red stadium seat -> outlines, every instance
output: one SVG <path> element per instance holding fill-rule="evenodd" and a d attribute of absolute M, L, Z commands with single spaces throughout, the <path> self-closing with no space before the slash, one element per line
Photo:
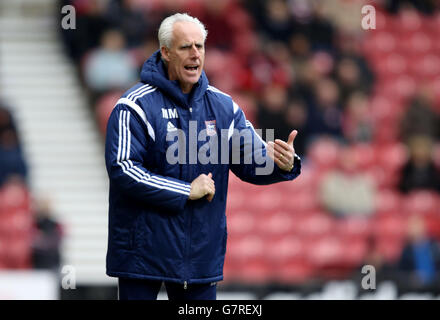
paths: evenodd
<path fill-rule="evenodd" d="M 283 201 L 282 199 L 283 208 L 289 212 L 297 214 L 312 212 L 318 210 L 320 206 L 320 203 L 318 197 L 318 193 L 315 191 L 310 191 L 304 190 L 296 193 L 283 194 Z"/>
<path fill-rule="evenodd" d="M 308 155 L 309 155 L 309 159 L 312 163 L 315 166 L 322 169 L 327 169 L 334 168 L 338 163 L 339 159 L 340 145 L 335 140 L 328 138 L 321 138 L 321 139 L 314 141 L 309 148 Z"/>
<path fill-rule="evenodd" d="M 232 262 L 241 261 L 245 261 L 256 258 L 261 257 L 264 253 L 264 242 L 262 238 L 258 235 L 250 235 L 239 237 L 232 237 L 232 234 L 228 242 L 227 256 Z"/>
<path fill-rule="evenodd" d="M 31 268 L 31 244 L 29 238 L 18 237 L 7 242 L 7 244 L 5 247 L 6 250 L 4 256 L 4 261 L 8 268 L 13 269 L 27 269 Z"/>
<path fill-rule="evenodd" d="M 426 82 L 434 80 L 438 76 L 440 72 L 440 59 L 437 53 L 433 52 L 427 52 L 425 53 L 414 54 L 409 62 L 409 74 L 416 79 L 420 81 Z"/>
<path fill-rule="evenodd" d="M 292 259 L 303 259 L 305 252 L 306 241 L 302 238 L 296 235 L 287 235 L 283 237 L 277 238 L 267 239 L 265 248 L 266 254 L 266 258 L 273 263 L 278 264 L 282 264 Z"/>
<path fill-rule="evenodd" d="M 246 206 L 246 200 L 245 202 L 246 197 L 246 193 L 241 191 L 241 190 L 236 189 L 235 191 L 231 191 L 231 190 L 228 191 L 227 200 L 227 211 L 228 215 L 229 213 L 239 209 Z"/>
<path fill-rule="evenodd" d="M 430 191 L 414 191 L 404 198 L 404 204 L 405 212 L 409 214 L 425 214 L 436 213 L 440 212 L 440 198 L 438 194 L 434 192 Z"/>
<path fill-rule="evenodd" d="M 275 236 L 282 236 L 290 234 L 294 231 L 295 225 L 296 216 L 288 212 L 284 211 L 279 211 L 269 215 L 265 215 L 263 219 L 259 219 L 258 224 L 258 230 L 259 234 L 266 237 Z"/>
<path fill-rule="evenodd" d="M 347 243 L 353 240 L 363 240 L 367 239 L 370 234 L 371 234 L 372 230 L 371 218 L 357 217 L 351 217 L 349 216 L 338 222 L 336 226 L 337 228 L 337 234 L 347 241 Z"/>
<path fill-rule="evenodd" d="M 371 168 L 375 163 L 376 159 L 376 156 L 375 151 L 371 144 L 362 143 L 351 146 L 350 148 L 356 160 L 357 167 L 361 170 L 363 170 L 367 168 Z"/>
<path fill-rule="evenodd" d="M 403 209 L 402 201 L 402 197 L 399 192 L 392 189 L 384 189 L 377 193 L 375 199 L 376 203 L 375 204 L 376 211 L 379 213 L 386 213 L 393 212 L 402 213 Z"/>
<path fill-rule="evenodd" d="M 342 270 L 342 261 L 344 253 L 344 244 L 341 239 L 335 236 L 327 236 L 311 241 L 307 247 L 307 260 L 309 264 L 313 265 L 313 267 L 320 276 L 325 277 L 338 277 L 347 270 Z"/>
<path fill-rule="evenodd" d="M 329 234 L 335 230 L 336 226 L 334 219 L 324 212 L 317 212 L 307 215 L 303 216 L 297 223 L 297 230 L 301 236 L 310 237 L 321 237 Z"/>
<path fill-rule="evenodd" d="M 373 67 L 379 77 L 382 78 L 394 77 L 402 75 L 407 72 L 408 67 L 407 62 L 404 56 L 400 54 L 392 52 L 392 53 L 385 55 L 379 60 L 374 62 Z"/>
<path fill-rule="evenodd" d="M 253 233 L 256 227 L 257 222 L 258 218 L 254 213 L 247 211 L 234 211 L 234 213 L 229 215 L 227 219 L 228 229 L 228 233 L 231 235 L 235 235 L 239 236 Z"/>
<path fill-rule="evenodd" d="M 272 279 L 280 283 L 286 284 L 301 284 L 311 280 L 314 274 L 314 270 L 313 266 L 307 260 L 303 259 L 291 259 L 283 263 L 274 265 L 272 272 Z"/>
<path fill-rule="evenodd" d="M 318 170 L 314 167 L 305 163 L 302 164 L 301 174 L 292 182 L 291 181 L 278 183 L 274 185 L 278 188 L 278 189 L 284 193 L 292 195 L 302 191 L 312 192 L 315 189 L 318 183 L 319 179 L 319 174 Z"/>
<path fill-rule="evenodd" d="M 434 214 L 429 214 L 425 215 L 425 220 L 426 228 L 427 232 L 430 236 L 438 241 L 440 241 L 440 213 L 438 212 Z"/>
<path fill-rule="evenodd" d="M 113 109 L 116 103 L 123 92 L 118 91 L 116 92 L 111 92 L 106 94 L 100 98 L 96 105 L 95 109 L 98 125 L 100 132 L 104 135 L 106 131 L 107 125 L 108 120 Z"/>
<path fill-rule="evenodd" d="M 394 237 L 380 236 L 376 238 L 377 247 L 376 245 L 377 252 L 383 256 L 386 260 L 391 263 L 395 263 L 399 257 L 402 251 L 404 243 L 404 238 L 398 237 Z"/>
<path fill-rule="evenodd" d="M 2 213 L 0 220 L 0 234 L 7 238 L 15 236 L 26 236 L 30 234 L 33 229 L 33 224 L 32 217 L 28 211 L 14 210 L 7 213 Z"/>
<path fill-rule="evenodd" d="M 383 189 L 389 189 L 394 188 L 397 184 L 399 176 L 399 173 L 388 170 L 387 170 L 383 167 L 379 165 L 370 168 L 365 171 L 365 172 L 374 182 L 379 189 L 378 195 Z"/>
<path fill-rule="evenodd" d="M 262 258 L 256 259 L 251 259 L 242 264 L 239 270 L 238 275 L 240 282 L 246 284 L 246 283 L 253 284 L 264 284 L 269 282 L 271 277 L 272 272 L 270 263 L 266 259 Z"/>
<path fill-rule="evenodd" d="M 249 201 L 246 202 L 246 206 L 253 211 L 265 212 L 275 210 L 282 206 L 282 196 L 283 196 L 277 188 L 272 186 L 268 186 L 264 188 L 259 188 L 259 190 L 255 192 L 249 193 Z"/>
<path fill-rule="evenodd" d="M 24 184 L 20 182 L 10 182 L 3 186 L 0 192 L 1 196 L 1 207 L 4 212 L 9 212 L 15 210 L 30 210 L 30 196 L 29 192 Z"/>
<path fill-rule="evenodd" d="M 345 269 L 352 269 L 357 267 L 362 264 L 368 252 L 368 248 L 367 239 L 357 238 L 353 238 L 348 241 L 344 242 L 345 244 L 343 248 L 343 253 L 341 259 L 341 266 Z"/>
<path fill-rule="evenodd" d="M 395 97 L 391 98 L 389 94 L 384 93 L 380 94 L 375 94 L 371 100 L 371 113 L 373 117 L 376 121 L 394 121 L 396 114 L 403 109 L 404 104 Z M 381 84 L 386 88 L 388 84 Z M 394 80 L 392 78 L 391 85 Z"/>
<path fill-rule="evenodd" d="M 400 170 L 407 160 L 408 156 L 408 152 L 407 149 L 403 143 L 392 143 L 394 144 L 383 145 L 379 145 L 375 147 L 376 157 L 378 164 L 386 170 L 389 170 L 393 172 Z"/>
<path fill-rule="evenodd" d="M 373 222 L 373 232 L 376 237 L 395 238 L 401 239 L 405 237 L 407 230 L 407 216 L 403 214 L 388 214 L 386 215 L 382 215 L 374 218 L 372 224 Z"/>
<path fill-rule="evenodd" d="M 386 31 L 377 30 L 376 32 L 369 33 L 363 44 L 363 49 L 366 54 L 372 58 L 381 56 L 384 54 L 393 52 L 397 45 L 397 41 L 396 37 L 392 32 Z"/>

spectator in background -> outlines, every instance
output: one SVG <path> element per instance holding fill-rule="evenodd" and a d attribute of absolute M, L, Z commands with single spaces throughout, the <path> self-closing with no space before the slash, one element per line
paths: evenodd
<path fill-rule="evenodd" d="M 310 47 L 310 42 L 304 33 L 299 32 L 292 35 L 289 39 L 289 48 L 291 55 L 291 62 L 293 66 L 294 70 L 300 70 L 305 64 L 309 58 L 311 54 Z"/>
<path fill-rule="evenodd" d="M 424 87 L 414 96 L 410 103 L 409 107 L 404 114 L 402 120 L 400 128 L 400 135 L 402 140 L 407 142 L 409 138 L 415 135 L 425 135 L 435 140 L 439 138 L 440 126 L 440 117 L 433 109 L 433 96 L 431 90 Z"/>
<path fill-rule="evenodd" d="M 142 11 L 142 9 L 136 0 L 111 0 L 109 3 L 106 14 L 107 19 L 111 28 L 120 30 L 123 34 L 129 48 L 140 46 L 142 42 L 148 35 L 149 27 Z"/>
<path fill-rule="evenodd" d="M 361 91 L 355 91 L 348 97 L 343 120 L 343 130 L 345 139 L 350 143 L 369 143 L 372 139 L 374 130 L 373 121 L 369 112 L 368 96 Z"/>
<path fill-rule="evenodd" d="M 76 17 L 76 29 L 67 29 L 61 28 L 61 33 L 69 54 L 78 64 L 85 54 L 90 50 L 96 48 L 99 44 L 101 37 L 105 30 L 109 27 L 108 22 L 105 16 L 105 6 L 103 2 L 99 0 L 60 0 L 61 7 L 65 5 L 72 5 L 75 7 Z"/>
<path fill-rule="evenodd" d="M 361 75 L 361 71 L 355 60 L 351 58 L 342 58 L 337 64 L 335 69 L 336 77 L 340 90 L 341 94 L 340 99 L 342 106 L 345 106 L 349 96 L 356 91 L 362 91 L 367 92 L 368 86 Z"/>
<path fill-rule="evenodd" d="M 337 216 L 357 215 L 362 216 L 371 215 L 374 211 L 374 206 L 376 190 L 375 186 L 368 176 L 357 170 L 357 163 L 354 152 L 350 148 L 346 147 L 341 152 L 339 157 L 339 167 L 327 172 L 321 180 L 320 189 L 320 196 L 323 207 Z"/>
<path fill-rule="evenodd" d="M 10 112 L 5 107 L 0 107 L 0 186 L 7 182 L 10 179 L 14 177 L 25 181 L 27 177 L 27 166 L 24 160 L 16 128 Z"/>
<path fill-rule="evenodd" d="M 336 58 L 335 78 L 341 86 L 348 87 L 343 91 L 354 87 L 354 90 L 359 90 L 365 92 L 366 94 L 370 94 L 372 86 L 374 82 L 374 75 L 366 59 L 362 56 L 361 44 L 362 42 L 359 37 L 354 34 L 340 32 L 336 40 L 336 49 L 335 60 Z M 348 96 L 343 94 L 343 97 Z"/>
<path fill-rule="evenodd" d="M 285 111 L 285 126 L 288 131 L 290 127 L 291 128 L 295 128 L 301 131 L 301 135 L 298 135 L 295 141 L 295 147 L 298 154 L 306 154 L 306 145 L 308 137 L 307 128 L 307 106 L 305 102 L 300 98 L 292 98 L 289 102 Z M 287 133 L 288 135 L 287 131 L 282 133 L 284 137 Z"/>
<path fill-rule="evenodd" d="M 263 133 L 265 133 L 265 129 L 274 129 L 274 138 L 277 139 L 285 140 L 290 132 L 285 123 L 285 113 L 288 100 L 288 94 L 287 89 L 279 85 L 273 84 L 265 88 L 260 102 L 258 105 L 257 121 L 260 128 L 263 129 Z M 264 135 L 262 139 L 265 139 Z"/>
<path fill-rule="evenodd" d="M 265 10 L 264 12 L 265 14 L 262 18 L 262 30 L 266 37 L 272 40 L 279 41 L 287 43 L 291 35 L 294 26 L 292 18 L 290 14 L 289 9 L 285 0 L 270 0 L 266 2 Z"/>
<path fill-rule="evenodd" d="M 433 141 L 431 137 L 426 135 L 414 135 L 409 140 L 408 146 L 410 155 L 408 160 L 402 169 L 399 185 L 399 190 L 403 193 L 408 193 L 414 190 L 418 190 L 422 189 L 440 192 L 440 173 L 433 160 Z"/>
<path fill-rule="evenodd" d="M 138 79 L 136 61 L 125 48 L 125 40 L 122 33 L 117 30 L 108 30 L 103 35 L 101 42 L 101 47 L 91 53 L 85 62 L 85 69 L 84 71 L 86 83 L 91 90 L 94 98 L 99 97 L 101 94 L 111 90 L 125 89 L 134 83 Z"/>
<path fill-rule="evenodd" d="M 438 1 L 434 0 L 385 0 L 386 8 L 389 12 L 394 14 L 405 8 L 413 8 L 424 14 L 430 15 L 433 14 L 434 10 L 438 8 Z"/>
<path fill-rule="evenodd" d="M 4 107 L 2 102 L 0 100 L 0 135 L 10 130 L 16 132 L 15 124 L 13 120 L 12 116 L 9 110 L 5 107 Z"/>
<path fill-rule="evenodd" d="M 311 21 L 307 23 L 307 35 L 311 42 L 313 50 L 321 50 L 331 52 L 334 50 L 334 43 L 335 31 L 333 26 L 330 20 L 326 17 L 325 8 L 321 2 L 314 2 L 314 8 Z"/>
<path fill-rule="evenodd" d="M 362 271 L 363 267 L 367 265 L 373 266 L 375 269 L 376 283 L 380 283 L 384 281 L 394 279 L 394 274 L 395 272 L 393 264 L 389 262 L 382 252 L 379 250 L 378 246 L 377 241 L 373 235 L 369 235 L 367 239 L 367 245 L 366 254 L 363 260 L 359 266 L 354 272 L 353 277 L 356 283 L 361 284 L 362 280 L 365 275 Z"/>
<path fill-rule="evenodd" d="M 280 42 L 266 41 L 260 39 L 261 48 L 256 50 L 253 55 L 249 56 L 246 67 L 248 68 L 248 74 L 251 78 L 250 82 L 251 84 L 250 88 L 256 92 L 262 92 L 266 87 L 271 85 L 274 83 L 281 86 L 289 86 L 292 80 L 292 69 L 290 66 L 290 57 L 288 49 L 286 45 Z"/>
<path fill-rule="evenodd" d="M 407 240 L 398 261 L 397 266 L 402 285 L 408 285 L 410 289 L 425 289 L 438 287 L 440 283 L 440 248 L 438 243 L 431 239 L 427 232 L 425 223 L 422 216 L 414 215 L 409 218 L 407 233 Z"/>
<path fill-rule="evenodd" d="M 207 39 L 207 45 L 213 48 L 222 49 L 227 51 L 231 49 L 231 39 L 234 35 L 235 30 L 229 18 L 231 17 L 231 10 L 233 10 L 232 1 L 228 0 L 222 1 L 204 1 L 203 9 L 198 15 L 205 23 L 209 31 L 209 36 Z"/>
<path fill-rule="evenodd" d="M 60 248 L 62 237 L 62 232 L 61 225 L 55 220 L 51 211 L 51 206 L 48 198 L 38 201 L 35 216 L 35 233 L 32 245 L 32 264 L 34 269 L 49 269 L 58 272 L 61 262 Z"/>
<path fill-rule="evenodd" d="M 309 57 L 302 65 L 295 69 L 297 75 L 297 79 L 293 86 L 290 87 L 290 92 L 291 94 L 302 98 L 306 102 L 308 106 L 313 104 L 315 97 L 314 88 L 321 77 L 321 75 L 316 65 L 312 61 L 313 59 Z"/>
<path fill-rule="evenodd" d="M 335 81 L 329 78 L 323 78 L 318 80 L 314 88 L 314 95 L 315 97 L 309 109 L 308 126 L 308 131 L 312 136 L 327 135 L 334 137 L 332 138 L 342 139 L 342 114 L 341 107 L 339 104 L 339 89 Z"/>

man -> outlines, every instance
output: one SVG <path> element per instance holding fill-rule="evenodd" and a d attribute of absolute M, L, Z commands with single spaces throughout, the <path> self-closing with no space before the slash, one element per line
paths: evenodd
<path fill-rule="evenodd" d="M 119 278 L 119 299 L 156 299 L 162 283 L 165 283 L 169 299 L 216 299 L 216 282 L 223 279 L 223 268 L 227 236 L 225 211 L 229 169 L 244 181 L 259 184 L 266 184 L 294 179 L 300 172 L 300 159 L 295 153 L 293 146 L 296 130 L 290 134 L 288 142 L 277 140 L 250 151 L 246 147 L 261 141 L 239 107 L 233 101 L 231 97 L 210 86 L 203 70 L 205 53 L 204 48 L 207 32 L 199 20 L 184 14 L 175 14 L 162 21 L 158 34 L 160 49 L 145 62 L 141 74 L 141 82 L 127 91 L 117 103 L 108 121 L 106 143 L 106 164 L 110 180 L 109 209 L 109 233 L 107 259 L 107 275 Z M 229 161 L 210 161 L 202 163 L 199 154 L 216 155 Z M 261 160 L 265 158 L 273 170 L 269 172 L 257 171 L 263 169 Z M 213 143 L 219 135 L 223 145 L 218 151 Z M 203 133 L 209 142 L 198 140 Z M 178 162 L 174 159 L 175 150 L 178 154 Z M 240 161 L 233 161 L 238 152 Z M 190 136 L 196 133 L 195 140 Z"/>

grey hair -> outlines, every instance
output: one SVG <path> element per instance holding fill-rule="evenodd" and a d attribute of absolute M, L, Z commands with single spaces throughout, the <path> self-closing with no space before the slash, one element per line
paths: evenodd
<path fill-rule="evenodd" d="M 172 41 L 172 36 L 174 23 L 181 21 L 193 22 L 199 27 L 202 33 L 203 37 L 203 41 L 205 42 L 207 37 L 207 31 L 204 25 L 200 20 L 185 13 L 176 13 L 176 14 L 169 16 L 163 20 L 159 28 L 158 33 L 158 37 L 160 48 L 164 46 L 171 49 Z"/>

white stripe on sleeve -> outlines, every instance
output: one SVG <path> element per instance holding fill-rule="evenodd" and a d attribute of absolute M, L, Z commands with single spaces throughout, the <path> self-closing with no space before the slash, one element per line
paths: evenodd
<path fill-rule="evenodd" d="M 117 158 L 117 162 L 125 174 L 129 176 L 136 181 L 159 189 L 163 189 L 186 195 L 190 195 L 190 185 L 180 183 L 151 175 L 143 171 L 139 168 L 133 165 L 132 161 L 130 160 L 131 136 L 131 132 L 129 127 L 130 115 L 128 111 L 121 110 L 119 120 L 119 136 Z"/>

